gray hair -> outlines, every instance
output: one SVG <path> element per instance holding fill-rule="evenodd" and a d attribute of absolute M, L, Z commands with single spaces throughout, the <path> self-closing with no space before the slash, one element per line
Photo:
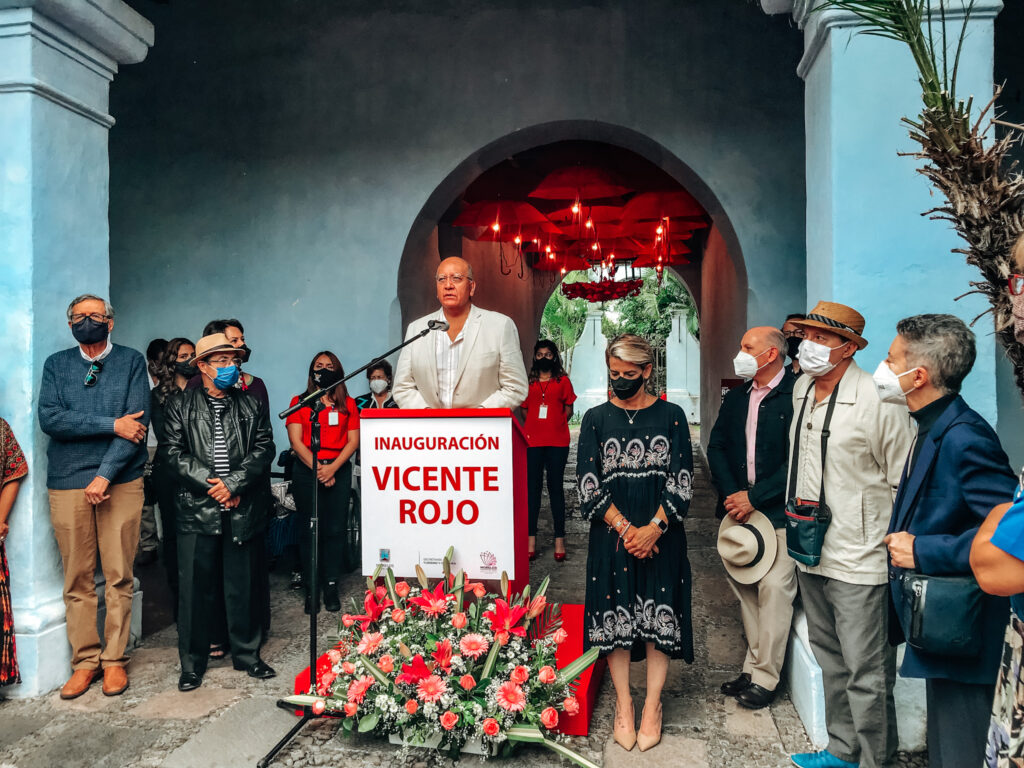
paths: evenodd
<path fill-rule="evenodd" d="M 902 319 L 897 324 L 897 331 L 907 344 L 907 362 L 912 366 L 926 368 L 933 385 L 945 394 L 958 393 L 964 379 L 971 370 L 976 358 L 975 335 L 960 318 L 949 314 L 923 314 Z"/>
<path fill-rule="evenodd" d="M 114 318 L 114 311 L 113 307 L 108 300 L 93 294 L 83 294 L 74 298 L 69 305 L 66 312 L 69 322 L 72 317 L 72 309 L 78 304 L 84 301 L 90 300 L 103 301 L 105 309 L 104 312 L 110 318 Z"/>
<path fill-rule="evenodd" d="M 770 347 L 774 347 L 778 352 L 780 358 L 785 358 L 788 347 L 788 342 L 783 332 L 780 329 L 772 328 L 765 334 L 765 340 Z"/>

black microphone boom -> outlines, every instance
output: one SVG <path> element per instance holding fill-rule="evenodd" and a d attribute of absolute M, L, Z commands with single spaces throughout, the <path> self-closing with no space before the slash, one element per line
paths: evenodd
<path fill-rule="evenodd" d="M 428 330 L 434 330 L 447 331 L 450 327 L 450 323 L 445 320 L 430 320 L 428 323 Z"/>

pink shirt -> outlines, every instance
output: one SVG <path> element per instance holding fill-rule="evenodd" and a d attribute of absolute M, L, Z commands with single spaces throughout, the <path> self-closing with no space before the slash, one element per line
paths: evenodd
<path fill-rule="evenodd" d="M 769 393 L 781 383 L 785 373 L 784 366 L 767 385 L 759 386 L 755 380 L 751 382 L 751 389 L 749 398 L 745 432 L 746 440 L 746 463 L 748 484 L 752 486 L 755 482 L 756 475 L 755 468 L 756 438 L 760 404 Z"/>

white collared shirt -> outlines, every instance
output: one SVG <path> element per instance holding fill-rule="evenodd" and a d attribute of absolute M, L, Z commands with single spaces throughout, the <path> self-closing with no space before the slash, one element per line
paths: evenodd
<path fill-rule="evenodd" d="M 447 331 L 437 332 L 435 336 L 435 348 L 439 398 L 443 408 L 451 408 L 457 381 L 457 375 L 464 338 L 465 326 L 461 330 L 454 340 L 450 339 Z M 437 320 L 446 321 L 443 308 L 439 312 Z M 474 309 L 472 306 L 470 312 L 470 317 Z"/>
<path fill-rule="evenodd" d="M 82 358 L 88 362 L 94 362 L 105 358 L 112 352 L 112 343 L 108 334 L 105 348 L 100 354 L 95 357 L 88 357 L 80 345 L 79 346 L 79 351 Z"/>

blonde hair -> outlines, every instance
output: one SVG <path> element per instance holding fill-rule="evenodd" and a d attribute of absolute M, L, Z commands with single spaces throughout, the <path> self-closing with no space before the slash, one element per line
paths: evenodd
<path fill-rule="evenodd" d="M 610 341 L 606 349 L 606 365 L 612 357 L 642 368 L 648 365 L 653 365 L 655 361 L 654 350 L 648 341 L 640 336 L 632 334 L 620 334 Z"/>

